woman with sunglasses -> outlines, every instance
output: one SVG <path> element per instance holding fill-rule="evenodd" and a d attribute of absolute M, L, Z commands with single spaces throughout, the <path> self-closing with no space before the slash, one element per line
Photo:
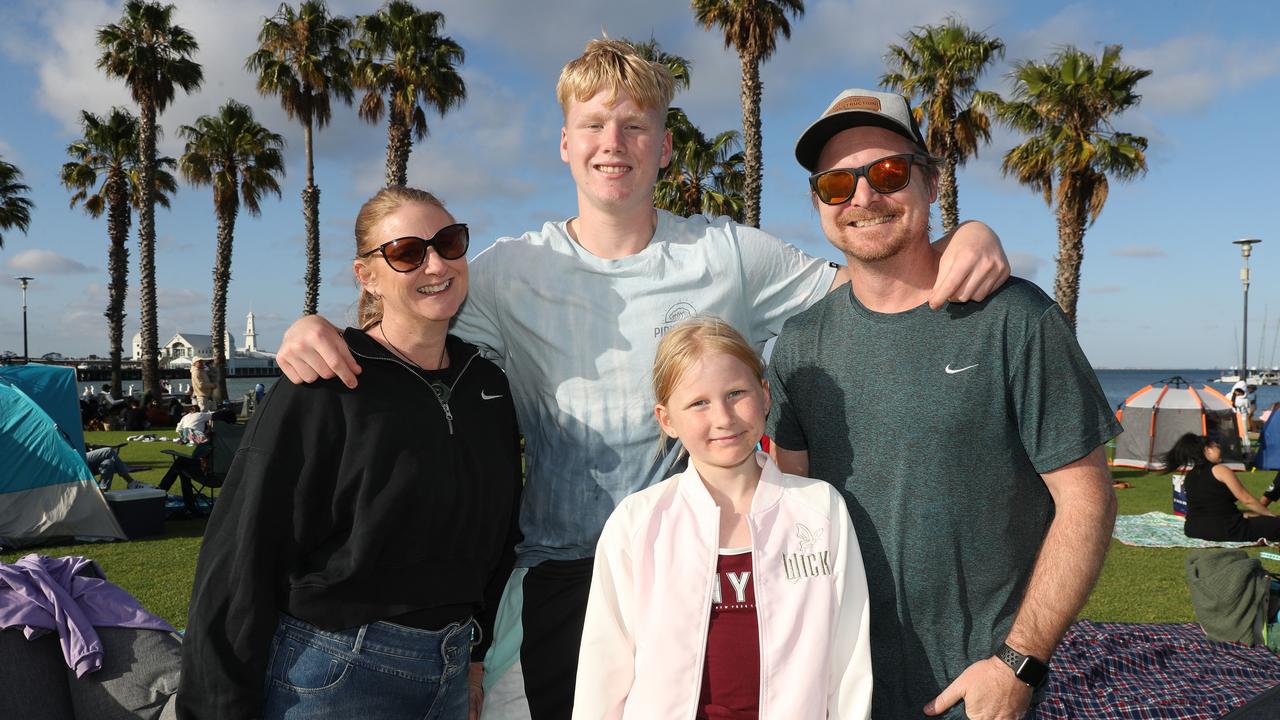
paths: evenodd
<path fill-rule="evenodd" d="M 358 310 L 360 326 L 342 334 L 363 368 L 359 389 L 349 390 L 338 379 L 300 386 L 283 379 L 255 411 L 206 531 L 191 601 L 177 711 L 183 718 L 477 718 L 480 710 L 482 660 L 502 588 L 513 566 L 521 476 L 518 430 L 506 377 L 473 347 L 447 334 L 449 323 L 466 296 L 468 231 L 428 192 L 399 187 L 383 189 L 362 207 L 356 221 L 357 254 L 352 267 L 362 288 Z"/>

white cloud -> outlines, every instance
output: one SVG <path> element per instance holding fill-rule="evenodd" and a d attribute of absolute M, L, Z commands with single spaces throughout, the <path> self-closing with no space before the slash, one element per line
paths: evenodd
<path fill-rule="evenodd" d="M 1126 245 L 1114 249 L 1111 254 L 1119 257 L 1142 258 L 1160 258 L 1167 257 L 1167 254 L 1163 248 L 1153 245 Z"/>
<path fill-rule="evenodd" d="M 787 55 L 792 62 L 801 62 L 808 68 L 830 68 L 833 62 L 850 70 L 844 75 L 855 79 L 860 65 L 875 72 L 875 76 L 860 81 L 868 87 L 874 87 L 882 71 L 883 57 L 889 45 L 901 42 L 902 36 L 915 27 L 942 22 L 949 16 L 956 16 L 973 28 L 980 29 L 986 27 L 1003 12 L 1002 3 L 985 3 L 962 0 L 900 0 L 893 2 L 878 0 L 820 0 L 809 3 L 806 14 L 799 23 L 793 23 L 793 35 L 790 45 L 796 49 Z"/>
<path fill-rule="evenodd" d="M 51 275 L 67 275 L 99 272 L 96 268 L 85 265 L 74 259 L 46 249 L 31 249 L 17 253 L 6 261 L 6 269 L 15 272 Z"/>
<path fill-rule="evenodd" d="M 256 90 L 254 77 L 242 67 L 245 59 L 256 47 L 256 35 L 263 17 L 273 12 L 276 5 L 255 0 L 224 0 L 220 2 L 180 2 L 174 15 L 174 22 L 192 32 L 200 47 L 193 59 L 202 66 L 204 79 L 201 89 L 188 96 L 178 88 L 174 100 L 158 119 L 164 133 L 159 142 L 159 152 L 177 157 L 183 146 L 175 131 L 180 124 L 191 124 L 198 116 L 215 112 L 229 97 L 251 106 L 258 118 L 267 127 L 282 133 L 291 126 L 275 98 L 262 98 Z M 40 82 L 37 103 L 70 133 L 77 133 L 80 108 L 100 113 L 117 104 L 138 112 L 122 79 L 107 78 L 95 65 L 101 53 L 96 41 L 97 28 L 120 20 L 120 7 L 95 0 L 69 0 L 44 7 L 40 20 L 48 34 L 48 46 L 27 59 L 35 58 Z"/>
<path fill-rule="evenodd" d="M 1262 80 L 1280 75 L 1280 49 L 1272 43 L 1263 44 L 1236 38 L 1225 38 L 1204 34 L 1196 34 L 1171 38 L 1151 47 L 1127 49 L 1122 57 L 1127 64 L 1153 70 L 1153 74 L 1139 83 L 1138 90 L 1143 96 L 1143 107 L 1153 110 L 1172 112 L 1192 112 L 1205 110 L 1222 94 L 1239 90 Z"/>
<path fill-rule="evenodd" d="M 1040 269 L 1046 265 L 1048 261 L 1042 257 L 1026 253 L 1018 252 L 1010 252 L 1008 255 L 1012 274 L 1019 277 L 1029 280 L 1034 280 Z"/>
<path fill-rule="evenodd" d="M 175 288 L 160 286 L 157 290 L 157 303 L 162 310 L 178 307 L 207 307 L 210 302 L 208 296 L 196 291 L 186 288 Z M 132 295 L 137 296 L 137 287 L 130 289 Z"/>
<path fill-rule="evenodd" d="M 1096 52 L 1108 43 L 1118 42 L 1122 35 L 1112 38 L 1099 37 L 1100 28 L 1119 28 L 1123 26 L 1109 13 L 1103 13 L 1081 3 L 1074 3 L 1064 7 L 1039 25 L 1028 30 L 1013 33 L 1006 37 L 1006 58 L 1011 61 L 1042 58 L 1065 45 L 1071 45 L 1088 52 Z"/>

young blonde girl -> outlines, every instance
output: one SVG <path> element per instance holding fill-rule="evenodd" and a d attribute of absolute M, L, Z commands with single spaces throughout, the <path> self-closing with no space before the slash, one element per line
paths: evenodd
<path fill-rule="evenodd" d="M 655 415 L 664 434 L 682 442 L 691 459 L 687 470 L 623 500 L 606 523 L 598 545 L 579 659 L 574 719 L 628 718 L 787 719 L 869 717 L 872 690 L 866 581 L 856 538 L 842 497 L 826 482 L 782 474 L 766 454 L 757 452 L 770 402 L 761 359 L 739 333 L 717 317 L 698 317 L 674 327 L 659 344 L 653 372 Z"/>

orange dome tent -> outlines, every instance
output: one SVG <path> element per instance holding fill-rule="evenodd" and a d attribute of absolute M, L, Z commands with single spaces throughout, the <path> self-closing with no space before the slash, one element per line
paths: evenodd
<path fill-rule="evenodd" d="M 1159 469 L 1162 457 L 1185 432 L 1215 438 L 1223 448 L 1223 462 L 1234 469 L 1244 470 L 1241 442 L 1244 431 L 1230 402 L 1222 393 L 1207 385 L 1195 388 L 1182 377 L 1176 376 L 1144 387 L 1128 397 L 1117 415 L 1125 429 L 1117 439 L 1113 466 L 1152 470 Z"/>

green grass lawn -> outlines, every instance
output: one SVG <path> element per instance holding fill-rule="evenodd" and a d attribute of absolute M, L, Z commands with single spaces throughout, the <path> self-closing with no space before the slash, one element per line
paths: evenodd
<path fill-rule="evenodd" d="M 0 554 L 0 561 L 10 562 L 34 550 L 51 556 L 82 555 L 98 560 L 110 579 L 136 596 L 146 607 L 179 627 L 185 626 L 188 601 L 205 520 L 167 521 L 165 535 L 131 542 L 53 546 Z M 1080 616 L 1094 620 L 1132 622 L 1186 622 L 1194 620 L 1184 573 L 1184 563 L 1188 548 L 1161 549 L 1128 547 L 1113 540 L 1099 583 Z M 1117 491 L 1120 514 L 1139 514 L 1155 510 L 1169 512 L 1171 505 L 1169 475 L 1114 468 L 1115 479 L 1130 482 L 1134 487 Z M 146 467 L 134 477 L 150 484 L 158 483 L 171 459 L 160 451 L 177 446 L 171 443 L 133 443 L 121 449 L 121 457 L 128 465 Z M 1271 482 L 1274 472 L 1240 473 L 1245 484 L 1256 496 Z M 128 432 L 87 432 L 89 443 L 110 444 L 124 442 Z M 1280 570 L 1279 562 L 1264 561 L 1270 570 Z M 123 487 L 122 480 L 116 479 L 116 489 Z M 1254 555 L 1260 550 L 1251 548 L 1247 550 Z M 173 436 L 160 430 L 156 434 Z"/>

